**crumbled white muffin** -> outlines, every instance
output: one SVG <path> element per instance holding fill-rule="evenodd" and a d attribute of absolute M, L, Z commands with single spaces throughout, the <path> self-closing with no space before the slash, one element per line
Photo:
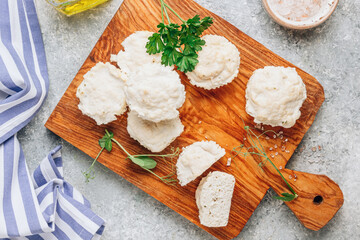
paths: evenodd
<path fill-rule="evenodd" d="M 214 35 L 206 35 L 201 38 L 206 42 L 202 49 L 198 54 L 198 63 L 195 68 L 192 72 L 187 72 L 186 75 L 190 79 L 190 83 L 194 85 L 208 90 L 217 88 L 221 86 L 225 85 L 231 82 L 237 76 L 240 63 L 240 54 L 236 46 L 229 41 L 225 37 Z"/>
<path fill-rule="evenodd" d="M 128 132 L 132 138 L 136 140 L 143 146 L 148 149 L 152 152 L 160 152 L 166 148 L 172 142 L 183 132 L 184 128 L 179 117 L 169 120 L 165 120 L 157 123 L 145 120 L 139 117 L 135 111 L 130 111 L 128 114 L 127 124 L 127 128 Z"/>
<path fill-rule="evenodd" d="M 289 68 L 282 67 L 268 66 L 264 68 L 256 70 L 248 81 L 246 91 L 246 112 L 253 117 L 255 123 L 261 123 L 273 126 L 282 126 L 286 128 L 292 127 L 301 114 L 300 109 L 307 96 L 306 93 L 306 88 L 301 78 L 297 73 L 295 68 Z"/>
<path fill-rule="evenodd" d="M 169 67 L 158 64 L 144 64 L 142 68 L 130 75 L 127 85 L 125 89 L 126 99 L 130 109 L 136 111 L 139 115 L 143 119 L 155 122 L 159 122 L 165 120 L 173 119 L 179 116 L 178 108 L 182 106 L 185 100 L 185 88 L 182 84 L 178 74 Z"/>
<path fill-rule="evenodd" d="M 116 62 L 120 69 L 124 71 L 128 76 L 132 72 L 136 71 L 137 69 L 142 67 L 142 65 L 149 63 L 156 63 L 161 64 L 161 54 L 149 55 L 146 51 L 146 43 L 148 42 L 148 38 L 153 34 L 153 32 L 145 31 L 137 31 L 130 35 L 122 42 L 122 46 L 124 47 L 124 51 L 120 51 L 117 55 L 111 55 L 111 61 Z"/>
<path fill-rule="evenodd" d="M 194 180 L 203 173 L 222 157 L 225 155 L 225 150 L 219 146 L 216 142 L 212 141 L 202 141 L 200 142 L 196 142 L 189 146 L 185 147 L 180 155 L 176 165 L 177 169 L 177 177 L 181 186 L 184 186 L 190 182 Z"/>
<path fill-rule="evenodd" d="M 105 63 L 99 62 L 84 75 L 84 79 L 77 89 L 76 95 L 80 101 L 78 107 L 84 115 L 86 115 L 94 119 L 98 125 L 106 124 L 112 121 L 116 120 L 116 115 L 120 115 L 124 113 L 126 109 L 126 101 L 124 91 L 126 77 L 122 71 L 109 63 Z"/>
<path fill-rule="evenodd" d="M 196 191 L 196 203 L 198 207 L 199 211 L 199 215 L 200 223 L 205 226 L 210 227 L 223 227 L 227 225 L 229 217 L 231 205 L 231 202 L 235 185 L 235 180 L 234 176 L 226 173 L 218 171 L 210 172 L 206 177 L 204 177 L 201 181 Z"/>

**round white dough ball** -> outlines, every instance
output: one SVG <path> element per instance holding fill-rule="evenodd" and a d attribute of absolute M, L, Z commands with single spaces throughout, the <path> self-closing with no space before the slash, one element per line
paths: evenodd
<path fill-rule="evenodd" d="M 126 109 L 126 102 L 124 90 L 125 82 L 126 77 L 122 71 L 109 63 L 105 63 L 99 62 L 84 75 L 84 79 L 77 89 L 76 95 L 80 101 L 78 107 L 84 115 L 86 115 L 94 119 L 98 125 L 105 124 L 110 122 L 116 120 L 116 115 L 120 115 L 124 113 Z"/>
<path fill-rule="evenodd" d="M 195 68 L 192 72 L 187 72 L 186 75 L 190 79 L 190 83 L 194 85 L 208 90 L 217 88 L 221 86 L 225 85 L 231 82 L 237 75 L 239 70 L 240 60 L 240 54 L 236 46 L 224 37 L 216 35 L 206 35 L 201 38 L 206 42 L 202 49 L 198 54 L 198 63 Z"/>
<path fill-rule="evenodd" d="M 178 108 L 182 106 L 185 100 L 185 88 L 181 82 L 178 74 L 169 67 L 158 64 L 144 64 L 142 68 L 130 75 L 126 88 L 125 87 L 126 100 L 131 110 L 136 111 L 139 115 L 143 119 L 155 122 L 159 122 L 165 120 L 173 119 L 179 116 Z"/>
<path fill-rule="evenodd" d="M 166 148 L 172 142 L 183 132 L 184 128 L 179 117 L 169 120 L 162 121 L 157 123 L 145 120 L 139 117 L 135 111 L 130 111 L 128 114 L 127 125 L 127 129 L 131 137 L 139 142 L 143 146 L 152 152 L 160 152 Z"/>
<path fill-rule="evenodd" d="M 297 73 L 295 68 L 288 68 L 282 67 L 268 66 L 264 68 L 256 70 L 248 81 L 246 91 L 246 112 L 253 117 L 255 123 L 261 123 L 273 126 L 281 126 L 287 128 L 292 127 L 301 114 L 300 109 L 306 97 L 306 88 L 301 78 Z"/>
<path fill-rule="evenodd" d="M 132 72 L 136 71 L 140 67 L 145 64 L 150 63 L 156 63 L 161 64 L 161 53 L 149 55 L 146 51 L 146 44 L 149 40 L 147 39 L 154 33 L 147 31 L 137 31 L 130 35 L 122 42 L 122 46 L 124 47 L 124 51 L 120 51 L 117 55 L 111 55 L 111 61 L 116 62 L 119 67 L 128 75 Z"/>

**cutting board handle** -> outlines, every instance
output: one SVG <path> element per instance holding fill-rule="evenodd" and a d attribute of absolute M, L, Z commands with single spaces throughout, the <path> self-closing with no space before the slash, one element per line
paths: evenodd
<path fill-rule="evenodd" d="M 296 216 L 305 227 L 316 231 L 320 229 L 328 223 L 342 206 L 344 201 L 343 194 L 339 186 L 333 181 L 325 175 L 319 175 L 295 171 L 286 169 L 280 171 L 281 172 L 299 196 L 298 198 L 290 202 L 286 202 L 287 206 L 293 211 Z M 272 175 L 271 186 L 278 195 L 284 192 L 288 192 L 286 186 L 281 179 L 279 175 L 278 180 L 276 175 Z"/>

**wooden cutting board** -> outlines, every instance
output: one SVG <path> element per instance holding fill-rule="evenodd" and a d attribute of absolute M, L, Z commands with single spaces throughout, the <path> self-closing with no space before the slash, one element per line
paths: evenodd
<path fill-rule="evenodd" d="M 201 225 L 198 218 L 198 211 L 195 201 L 195 191 L 201 177 L 184 187 L 166 185 L 125 159 L 125 154 L 115 147 L 111 153 L 104 152 L 98 161 L 104 165 L 213 235 L 220 239 L 231 239 L 238 235 L 270 187 L 278 193 L 288 190 L 272 167 L 268 164 L 260 170 L 257 160 L 250 156 L 245 159 L 239 158 L 235 160 L 240 168 L 225 166 L 232 148 L 244 142 L 245 132 L 241 116 L 247 125 L 253 126 L 253 118 L 245 113 L 245 92 L 246 84 L 253 71 L 268 65 L 295 67 L 254 40 L 226 21 L 190 0 L 167 0 L 168 4 L 186 20 L 198 13 L 201 17 L 210 16 L 214 18 L 214 24 L 204 34 L 216 34 L 224 36 L 236 45 L 241 54 L 241 63 L 238 76 L 231 84 L 212 91 L 208 91 L 192 86 L 184 74 L 180 74 L 187 93 L 186 101 L 180 110 L 180 116 L 185 128 L 184 133 L 170 145 L 176 147 L 183 147 L 201 140 L 213 140 L 226 149 L 226 155 L 202 175 L 206 176 L 210 171 L 219 170 L 233 174 L 236 178 L 236 183 L 228 226 L 220 228 L 208 228 Z M 79 101 L 76 97 L 76 90 L 83 79 L 83 75 L 99 61 L 106 62 L 110 60 L 110 54 L 115 54 L 122 50 L 121 42 L 134 31 L 141 30 L 155 31 L 161 17 L 159 0 L 125 0 L 109 24 L 48 120 L 45 126 L 59 136 L 94 158 L 99 150 L 98 139 L 102 137 L 106 128 L 114 132 L 116 138 L 133 154 L 149 153 L 130 137 L 126 131 L 127 115 L 122 115 L 115 121 L 105 126 L 97 126 L 93 120 L 83 115 L 77 107 Z M 325 176 L 308 174 L 284 169 L 287 162 L 314 120 L 316 114 L 324 100 L 323 88 L 314 77 L 297 68 L 297 71 L 305 82 L 308 96 L 301 109 L 302 114 L 295 126 L 290 129 L 277 128 L 273 130 L 284 132 L 284 138 L 261 139 L 267 150 L 276 144 L 280 147 L 284 145 L 289 153 L 279 151 L 273 160 L 277 166 L 282 168 L 283 173 L 300 197 L 287 204 L 304 226 L 314 230 L 321 229 L 334 215 L 343 204 L 343 195 L 338 185 Z M 154 172 L 165 176 L 171 169 L 167 164 L 159 163 Z M 297 174 L 296 182 L 288 178 Z M 172 21 L 177 22 L 176 18 L 170 13 Z M 170 148 L 166 148 L 163 153 L 168 153 Z M 284 139 L 289 139 L 285 144 Z"/>

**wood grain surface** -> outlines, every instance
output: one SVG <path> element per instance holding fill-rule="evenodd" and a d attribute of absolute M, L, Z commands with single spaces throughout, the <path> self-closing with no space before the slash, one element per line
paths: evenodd
<path fill-rule="evenodd" d="M 198 13 L 201 17 L 210 16 L 214 18 L 214 25 L 204 34 L 216 34 L 224 36 L 237 46 L 241 54 L 241 63 L 238 75 L 232 83 L 218 89 L 209 91 L 192 86 L 184 74 L 179 73 L 187 91 L 186 100 L 180 111 L 180 117 L 185 127 L 184 133 L 170 145 L 174 147 L 183 147 L 201 140 L 213 140 L 226 149 L 227 154 L 202 175 L 206 176 L 210 171 L 218 170 L 233 174 L 236 178 L 236 183 L 228 226 L 219 228 L 208 228 L 199 224 L 198 211 L 195 201 L 195 190 L 201 178 L 200 177 L 186 186 L 168 186 L 125 159 L 125 154 L 115 147 L 111 153 L 104 152 L 99 159 L 100 162 L 138 187 L 213 235 L 220 239 L 231 239 L 239 234 L 267 191 L 271 186 L 278 194 L 288 190 L 270 164 L 259 168 L 257 159 L 251 157 L 235 159 L 239 169 L 232 164 L 230 168 L 226 166 L 227 159 L 231 156 L 231 150 L 243 142 L 246 135 L 241 117 L 247 125 L 253 126 L 253 118 L 245 113 L 245 92 L 246 84 L 253 71 L 268 65 L 291 67 L 295 66 L 273 53 L 229 23 L 190 0 L 167 0 L 168 4 L 186 20 Z M 46 127 L 90 156 L 95 157 L 99 150 L 98 139 L 102 137 L 106 128 L 114 132 L 115 138 L 121 142 L 131 154 L 149 153 L 135 141 L 130 138 L 126 130 L 127 114 L 119 116 L 117 120 L 105 126 L 97 126 L 95 121 L 83 115 L 77 107 L 79 101 L 76 97 L 76 90 L 83 79 L 83 75 L 98 62 L 106 62 L 110 60 L 110 54 L 115 54 L 122 50 L 121 42 L 130 34 L 138 30 L 156 31 L 156 27 L 161 18 L 159 0 L 125 0 L 104 32 L 46 123 Z M 279 151 L 274 161 L 277 166 L 281 166 L 286 177 L 297 175 L 297 181 L 289 181 L 299 195 L 298 199 L 287 204 L 304 226 L 314 230 L 321 229 L 334 215 L 343 204 L 343 195 L 338 185 L 325 176 L 315 175 L 283 169 L 313 121 L 324 99 L 323 88 L 314 77 L 297 68 L 299 74 L 305 82 L 308 96 L 301 109 L 302 114 L 295 126 L 290 129 L 272 128 L 274 131 L 284 131 L 284 140 L 270 136 L 270 140 L 262 139 L 262 144 L 268 149 L 273 145 L 285 146 L 289 153 Z M 165 175 L 171 170 L 168 165 L 160 162 L 154 171 L 160 175 Z M 315 196 L 321 196 L 323 200 L 320 204 L 313 203 Z M 162 151 L 166 153 L 170 151 L 170 147 Z M 177 21 L 172 14 L 172 21 Z M 287 138 L 288 142 L 283 141 Z"/>

